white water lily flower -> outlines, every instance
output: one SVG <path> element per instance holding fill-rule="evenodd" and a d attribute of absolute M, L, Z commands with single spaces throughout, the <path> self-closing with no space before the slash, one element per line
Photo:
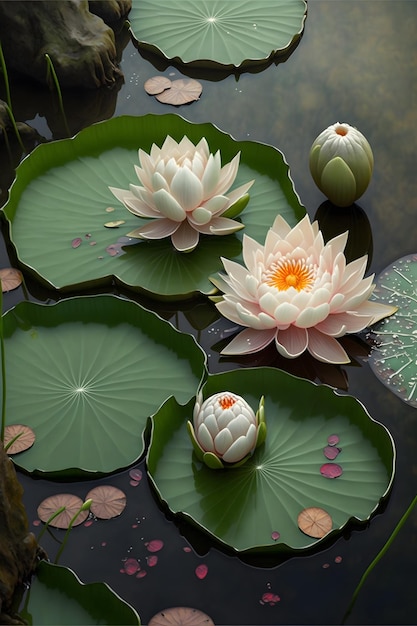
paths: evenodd
<path fill-rule="evenodd" d="M 350 206 L 354 202 L 364 193 L 371 179 L 374 161 L 370 145 L 362 133 L 355 128 L 346 123 L 336 123 L 323 131 L 314 141 L 310 153 L 310 170 L 315 183 L 333 204 L 342 207 Z"/>
<path fill-rule="evenodd" d="M 160 148 L 154 143 L 149 154 L 140 148 L 138 153 L 140 166 L 134 166 L 140 185 L 130 184 L 130 190 L 126 190 L 110 187 L 111 191 L 126 207 L 132 213 L 142 218 L 151 218 L 150 222 L 130 233 L 129 236 L 147 239 L 158 239 L 170 237 L 175 248 L 181 252 L 190 252 L 197 246 L 200 234 L 217 235 L 227 235 L 243 228 L 243 224 L 232 219 L 243 210 L 249 199 L 247 193 L 254 181 L 245 184 L 229 192 L 237 174 L 240 158 L 240 152 L 227 164 L 222 167 L 220 151 L 211 155 L 206 138 L 202 138 L 196 146 L 186 136 L 178 143 L 168 135 Z"/>
<path fill-rule="evenodd" d="M 395 312 L 397 308 L 368 300 L 374 290 L 373 275 L 363 278 L 367 262 L 366 255 L 347 264 L 344 251 L 348 236 L 347 232 L 336 236 L 325 244 L 317 222 L 311 223 L 308 214 L 293 228 L 279 215 L 266 237 L 264 246 L 247 236 L 243 237 L 243 257 L 246 267 L 227 259 L 222 259 L 227 274 L 213 281 L 224 294 L 220 302 L 216 302 L 216 306 L 225 317 L 246 328 L 235 337 L 221 353 L 227 355 L 255 353 L 274 341 L 279 353 L 285 357 L 292 358 L 298 357 L 306 350 L 320 361 L 338 364 L 349 362 L 349 358 L 337 339 L 348 333 L 358 332 Z"/>
<path fill-rule="evenodd" d="M 216 469 L 225 467 L 224 463 L 229 464 L 240 464 L 250 457 L 256 447 L 265 441 L 266 429 L 264 414 L 264 400 L 262 396 L 256 415 L 247 402 L 240 396 L 234 393 L 226 391 L 212 395 L 204 401 L 201 392 L 197 397 L 193 415 L 193 424 L 188 421 L 188 428 L 197 456 L 211 468 Z"/>

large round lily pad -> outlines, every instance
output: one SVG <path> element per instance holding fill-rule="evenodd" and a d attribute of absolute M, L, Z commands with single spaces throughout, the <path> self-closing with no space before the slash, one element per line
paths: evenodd
<path fill-rule="evenodd" d="M 399 259 L 383 270 L 377 278 L 373 298 L 382 303 L 397 306 L 398 310 L 394 315 L 383 320 L 372 328 L 372 335 L 376 340 L 376 344 L 370 355 L 369 362 L 373 371 L 386 387 L 408 404 L 417 408 L 417 312 L 416 295 L 417 273 L 417 254 L 412 254 Z"/>
<path fill-rule="evenodd" d="M 36 442 L 31 448 L 15 457 L 16 464 L 30 472 L 43 472 L 75 476 L 83 472 L 109 473 L 136 461 L 144 451 L 143 435 L 148 418 L 173 394 L 180 404 L 190 401 L 205 371 L 205 355 L 191 336 L 178 332 L 167 322 L 133 302 L 113 296 L 102 295 L 67 299 L 53 305 L 44 305 L 22 302 L 4 315 L 7 393 L 6 422 L 28 424 L 36 434 Z"/>
<path fill-rule="evenodd" d="M 163 56 L 167 60 L 174 60 L 194 67 L 224 69 L 244 69 L 261 64 L 287 51 L 300 36 L 303 31 L 307 8 L 305 0 L 195 0 L 133 0 L 129 18 L 133 34 L 141 48 Z"/>
<path fill-rule="evenodd" d="M 154 420 L 148 463 L 150 477 L 161 500 L 165 501 L 172 512 L 191 521 L 225 546 L 239 553 L 274 552 L 281 553 L 310 548 L 323 539 L 311 537 L 301 531 L 298 525 L 298 516 L 305 508 L 318 507 L 330 515 L 332 522 L 331 531 L 326 536 L 340 532 L 352 518 L 361 521 L 367 521 L 388 492 L 393 479 L 395 450 L 392 439 L 385 427 L 371 418 L 360 403 L 351 396 L 339 396 L 329 387 L 317 385 L 272 368 L 257 368 L 210 375 L 204 390 L 205 397 L 220 391 L 231 391 L 243 396 L 255 410 L 260 396 L 264 394 L 267 429 L 266 441 L 244 465 L 230 469 L 212 470 L 197 460 L 187 433 L 186 420 L 192 418 L 192 404 L 179 408 L 171 401 L 163 406 Z M 343 470 L 338 478 L 327 477 L 340 474 L 329 470 L 330 462 L 325 453 L 325 448 L 336 443 L 340 451 L 333 463 Z"/>
<path fill-rule="evenodd" d="M 135 117 L 125 116 L 102 122 L 85 129 L 73 138 L 39 146 L 21 163 L 4 212 L 10 224 L 10 234 L 22 267 L 36 275 L 42 282 L 61 290 L 80 290 L 99 285 L 111 285 L 114 279 L 125 286 L 164 298 L 185 298 L 200 292 L 207 294 L 214 290 L 208 278 L 222 268 L 220 257 L 240 258 L 242 231 L 262 242 L 277 213 L 294 225 L 305 213 L 294 190 L 287 165 L 281 153 L 273 147 L 249 141 L 237 142 L 211 124 L 192 124 L 175 114 Z M 124 237 L 146 222 L 130 213 L 113 195 L 108 186 L 128 189 L 130 183 L 139 184 L 133 165 L 139 165 L 138 148 L 149 151 L 153 143 L 161 146 L 168 134 L 179 142 L 185 134 L 195 143 L 206 136 L 211 152 L 220 149 L 224 165 L 241 150 L 240 166 L 235 182 L 236 187 L 253 179 L 249 203 L 240 216 L 246 227 L 236 235 L 203 237 L 196 250 L 188 254 L 178 253 L 168 239 L 157 241 L 140 241 Z"/>

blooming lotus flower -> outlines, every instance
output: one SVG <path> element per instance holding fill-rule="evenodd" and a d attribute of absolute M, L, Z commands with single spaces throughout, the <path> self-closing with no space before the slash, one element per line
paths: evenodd
<path fill-rule="evenodd" d="M 110 187 L 111 191 L 126 207 L 132 213 L 142 218 L 151 218 L 152 221 L 130 233 L 129 236 L 147 239 L 161 239 L 169 236 L 176 249 L 181 252 L 190 252 L 197 246 L 200 234 L 217 235 L 227 235 L 243 228 L 243 224 L 232 219 L 238 215 L 247 204 L 249 197 L 247 193 L 254 181 L 245 184 L 229 192 L 237 174 L 240 158 L 240 152 L 230 162 L 222 167 L 220 151 L 211 154 L 205 137 L 195 146 L 186 136 L 178 143 L 168 135 L 161 148 L 153 144 L 149 155 L 140 148 L 138 153 L 140 165 L 134 167 L 141 185 L 130 184 L 130 190 L 126 190 Z"/>
<path fill-rule="evenodd" d="M 231 392 L 221 392 L 211 396 L 203 402 L 202 393 L 198 394 L 193 414 L 193 424 L 189 421 L 187 425 L 194 449 L 199 459 L 207 464 L 210 468 L 215 469 L 239 465 L 246 461 L 251 455 L 256 447 L 265 441 L 266 433 L 266 427 L 264 413 L 264 400 L 262 396 L 256 416 L 251 407 L 242 397 Z"/>
<path fill-rule="evenodd" d="M 364 135 L 355 128 L 345 123 L 336 123 L 323 131 L 313 143 L 310 153 L 310 170 L 315 183 L 333 204 L 342 207 L 349 206 L 364 193 L 371 179 L 373 168 L 373 154 L 370 146 Z"/>
<path fill-rule="evenodd" d="M 337 339 L 348 333 L 355 333 L 394 313 L 396 308 L 368 300 L 376 286 L 372 283 L 373 275 L 363 279 L 367 261 L 366 255 L 347 264 L 343 251 L 347 242 L 348 232 L 338 235 L 325 244 L 317 222 L 311 223 L 307 214 L 293 229 L 279 214 L 266 237 L 264 246 L 247 236 L 243 237 L 243 257 L 246 267 L 227 259 L 221 259 L 227 274 L 213 281 L 224 294 L 216 306 L 225 317 L 246 328 L 235 337 L 221 353 L 227 355 L 237 355 L 257 352 L 274 341 L 278 352 L 285 357 L 296 358 L 306 350 L 320 361 L 337 364 L 349 362 L 349 358 Z"/>

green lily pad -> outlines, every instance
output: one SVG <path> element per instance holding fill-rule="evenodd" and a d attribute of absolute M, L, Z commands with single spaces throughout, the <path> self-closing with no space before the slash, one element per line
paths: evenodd
<path fill-rule="evenodd" d="M 376 345 L 372 351 L 369 360 L 372 370 L 385 386 L 409 405 L 417 408 L 417 311 L 416 296 L 417 274 L 417 254 L 412 254 L 401 258 L 383 270 L 377 278 L 373 298 L 379 302 L 397 306 L 398 310 L 394 315 L 381 321 L 372 328 L 372 334 L 376 341 Z"/>
<path fill-rule="evenodd" d="M 15 457 L 16 464 L 29 472 L 41 472 L 55 475 L 76 476 L 86 472 L 109 473 L 135 462 L 144 452 L 144 433 L 148 418 L 173 394 L 181 405 L 191 399 L 205 372 L 205 355 L 191 336 L 178 332 L 167 322 L 133 302 L 113 296 L 101 295 L 67 299 L 52 305 L 22 302 L 4 315 L 7 393 L 6 398 L 6 422 L 28 424 L 36 434 L 36 442 L 32 447 Z"/>
<path fill-rule="evenodd" d="M 277 213 L 294 225 L 305 213 L 294 190 L 287 165 L 281 153 L 273 147 L 249 141 L 237 142 L 211 124 L 193 124 L 174 114 L 137 117 L 124 116 L 96 124 L 82 131 L 72 139 L 58 141 L 38 146 L 20 165 L 4 211 L 10 225 L 10 237 L 16 248 L 21 267 L 35 274 L 39 280 L 62 291 L 87 289 L 96 286 L 110 286 L 113 280 L 130 288 L 162 298 L 187 298 L 199 292 L 207 294 L 214 290 L 208 278 L 222 269 L 220 257 L 240 258 L 242 234 L 223 236 L 204 236 L 194 252 L 183 254 L 177 252 L 169 240 L 140 241 L 126 237 L 128 233 L 147 222 L 130 213 L 111 193 L 109 186 L 127 188 L 131 182 L 138 183 L 133 165 L 138 164 L 138 147 L 148 152 L 154 142 L 160 146 L 169 134 L 178 142 L 185 134 L 196 144 L 204 135 L 212 152 L 221 149 L 222 163 L 228 162 L 241 150 L 241 161 L 235 183 L 236 187 L 253 179 L 249 203 L 240 216 L 245 225 L 244 232 L 262 242 Z M 107 228 L 105 224 L 123 221 L 117 228 Z"/>
<path fill-rule="evenodd" d="M 141 621 L 135 609 L 123 600 L 104 583 L 95 583 L 83 584 L 78 578 L 73 571 L 65 567 L 41 561 L 32 580 L 24 606 L 20 613 L 28 624 L 82 626 L 99 624 L 116 625 L 140 625 Z"/>
<path fill-rule="evenodd" d="M 195 0 L 191 3 L 187 0 L 133 0 L 129 20 L 134 37 L 141 48 L 163 56 L 167 60 L 171 60 L 196 67 L 234 70 L 235 68 L 244 69 L 262 64 L 287 51 L 302 34 L 308 5 L 302 0 L 255 0 Z"/>
<path fill-rule="evenodd" d="M 280 370 L 263 367 L 210 375 L 204 388 L 204 397 L 226 390 L 240 394 L 256 409 L 261 395 L 265 395 L 265 413 L 267 425 L 266 441 L 244 465 L 231 469 L 213 471 L 197 460 L 186 427 L 186 420 L 192 418 L 192 403 L 180 408 L 171 400 L 162 407 L 153 421 L 153 430 L 147 459 L 150 478 L 160 499 L 166 502 L 171 512 L 190 521 L 223 545 L 239 553 L 288 553 L 313 547 L 322 539 L 307 536 L 298 528 L 298 515 L 306 508 L 319 507 L 327 512 L 332 520 L 331 535 L 339 534 L 351 519 L 367 521 L 389 491 L 393 479 L 395 453 L 392 438 L 385 427 L 371 418 L 361 404 L 353 397 L 337 395 L 333 390 L 290 375 Z M 338 440 L 337 464 L 343 471 L 337 479 L 324 476 L 340 474 L 340 470 L 333 473 L 324 449 Z"/>

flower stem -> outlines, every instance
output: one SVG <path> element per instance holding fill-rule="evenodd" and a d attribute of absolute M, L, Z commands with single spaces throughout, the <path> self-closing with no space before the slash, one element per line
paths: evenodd
<path fill-rule="evenodd" d="M 84 511 L 89 510 L 92 503 L 92 499 L 88 499 L 90 500 L 86 500 L 70 521 L 68 528 L 66 531 L 64 538 L 58 551 L 55 558 L 54 563 L 57 564 L 59 560 L 66 545 L 71 530 L 76 520 L 80 514 Z"/>
<path fill-rule="evenodd" d="M 3 296 L 1 280 L 0 281 L 0 354 L 1 370 L 2 392 L 1 419 L 1 423 L 0 436 L 1 442 L 4 442 L 4 436 L 6 416 L 6 389 L 5 356 L 4 342 L 3 321 Z"/>
<path fill-rule="evenodd" d="M 350 603 L 342 621 L 343 625 L 351 612 L 358 595 L 368 576 L 388 550 L 408 518 L 417 503 L 417 494 L 413 499 L 406 511 L 397 524 L 389 538 L 380 551 L 373 560 L 365 571 L 360 580 L 352 596 Z"/>
<path fill-rule="evenodd" d="M 71 134 L 68 125 L 64 107 L 62 94 L 58 78 L 51 58 L 48 53 L 45 53 L 45 57 L 47 64 L 47 81 L 52 76 L 52 81 L 55 87 L 57 92 L 60 109 L 63 119 L 68 138 Z"/>

